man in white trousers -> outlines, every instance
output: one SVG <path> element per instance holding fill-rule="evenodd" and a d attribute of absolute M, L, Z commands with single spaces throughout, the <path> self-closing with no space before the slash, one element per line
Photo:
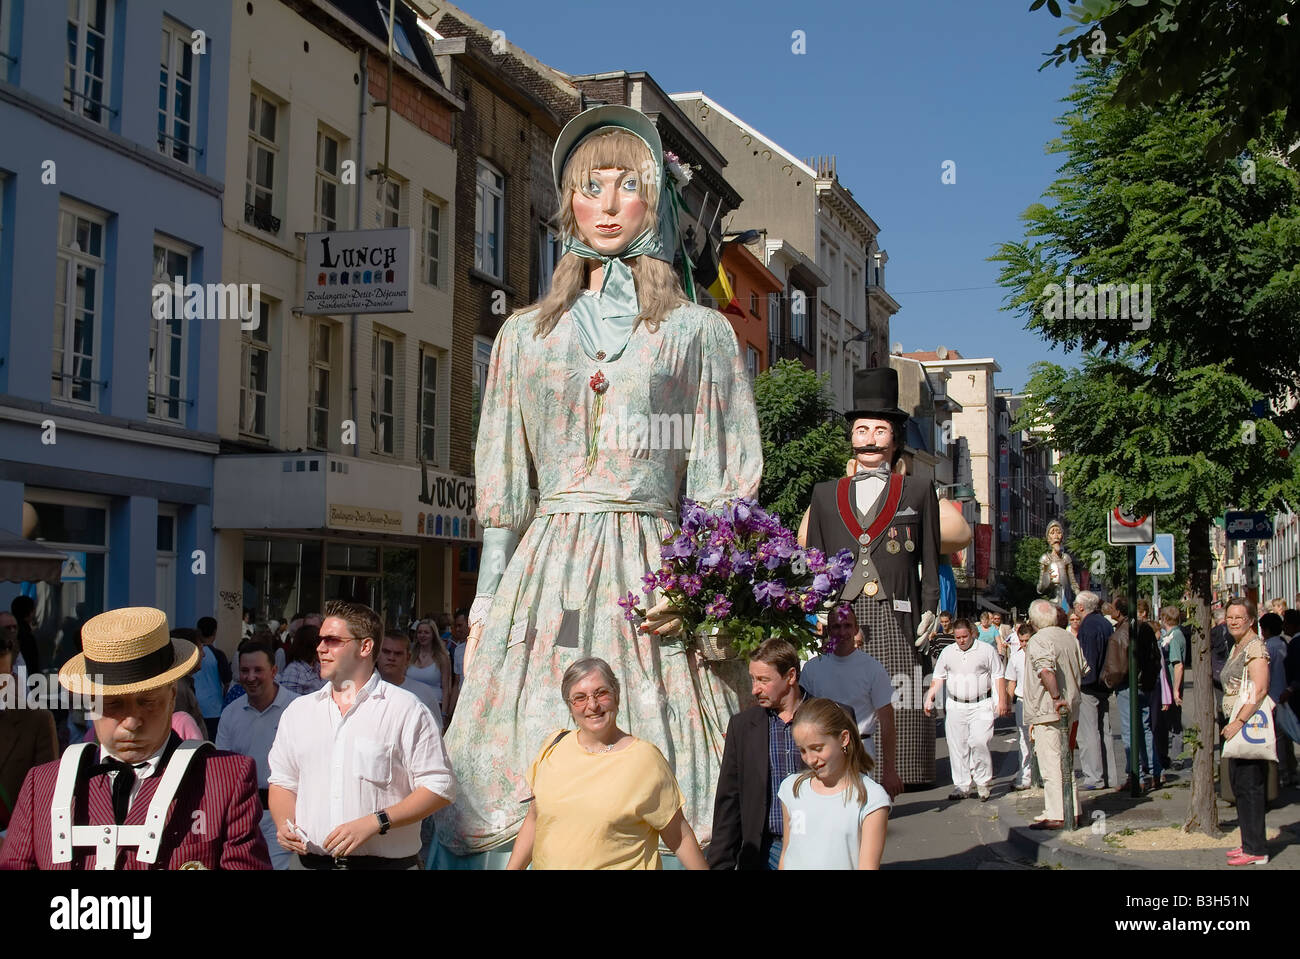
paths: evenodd
<path fill-rule="evenodd" d="M 981 802 L 989 800 L 993 772 L 990 749 L 995 715 L 1006 713 L 1002 689 L 1003 665 L 992 645 L 974 642 L 974 633 L 968 620 L 958 618 L 953 625 L 954 643 L 943 650 L 936 664 L 931 685 L 924 700 L 924 714 L 932 715 L 938 690 L 942 684 L 945 688 L 945 730 L 954 788 L 948 798 L 958 800 L 969 797 L 972 779 Z"/>

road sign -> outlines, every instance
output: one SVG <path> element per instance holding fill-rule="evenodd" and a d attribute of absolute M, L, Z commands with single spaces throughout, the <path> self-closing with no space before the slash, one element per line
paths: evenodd
<path fill-rule="evenodd" d="M 1118 506 L 1107 514 L 1107 522 L 1108 544 L 1117 546 L 1138 545 L 1148 545 L 1154 543 L 1154 513 L 1143 516 L 1137 516 Z"/>
<path fill-rule="evenodd" d="M 1155 537 L 1155 542 L 1147 546 L 1134 547 L 1139 559 L 1137 570 L 1141 575 L 1172 575 L 1174 571 L 1174 535 L 1158 533 Z"/>
<path fill-rule="evenodd" d="M 86 560 L 86 552 L 69 551 L 61 569 L 61 583 L 84 582 L 86 578 L 85 564 Z"/>
<path fill-rule="evenodd" d="M 1226 537 L 1230 540 L 1244 540 L 1271 539 L 1274 534 L 1273 526 L 1268 514 L 1261 512 L 1251 512 L 1227 511 L 1224 518 Z"/>

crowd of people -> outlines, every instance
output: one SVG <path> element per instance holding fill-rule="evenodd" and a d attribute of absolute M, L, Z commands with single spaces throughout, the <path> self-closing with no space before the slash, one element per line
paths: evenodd
<path fill-rule="evenodd" d="M 985 613 L 977 626 L 963 619 L 942 622 L 941 640 L 952 637 L 939 654 L 925 706 L 932 711 L 939 688 L 946 689 L 945 729 L 953 779 L 953 801 L 969 797 L 972 783 L 981 800 L 987 799 L 994 717 L 1015 715 L 1020 760 L 1011 787 L 1014 792 L 1034 787 L 1035 766 L 1044 791 L 1044 808 L 1030 828 L 1052 830 L 1065 827 L 1063 756 L 1068 736 L 1075 744 L 1080 769 L 1069 776 L 1074 786 L 1071 805 L 1080 823 L 1078 793 L 1110 789 L 1128 793 L 1136 787 L 1128 770 L 1137 768 L 1142 792 L 1166 786 L 1166 772 L 1184 769 L 1182 706 L 1191 654 L 1179 607 L 1167 604 L 1153 617 L 1149 601 L 1140 599 L 1134 620 L 1122 595 L 1104 604 L 1096 593 L 1084 589 L 1075 595 L 1069 611 L 1043 599 L 1031 604 L 1027 621 L 1009 629 L 996 614 Z M 1300 694 L 1300 613 L 1278 598 L 1269 601 L 1269 612 L 1257 618 L 1254 603 L 1235 597 L 1216 610 L 1210 638 L 1217 748 L 1234 739 L 1269 697 L 1274 707 L 1278 776 L 1283 784 L 1296 782 L 1295 738 L 1300 726 L 1291 704 Z M 1227 852 L 1229 865 L 1267 864 L 1264 817 L 1273 760 L 1256 757 L 1222 759 L 1221 789 L 1237 806 L 1243 845 Z M 1118 764 L 1110 722 L 1112 695 L 1116 698 L 1125 763 Z M 1137 665 L 1135 694 L 1130 689 L 1130 652 Z M 1138 703 L 1134 729 L 1130 696 Z"/>
<path fill-rule="evenodd" d="M 75 715 L 65 725 L 74 748 L 62 748 L 53 712 L 39 709 L 0 709 L 0 731 L 13 746 L 0 766 L 0 824 L 7 827 L 0 868 L 23 868 L 86 860 L 102 852 L 46 849 L 55 784 L 77 749 L 99 748 L 98 765 L 72 760 L 90 796 L 98 789 L 120 828 L 122 868 L 145 868 L 152 862 L 130 848 L 130 827 L 147 816 L 160 768 L 210 742 L 213 760 L 233 754 L 248 764 L 224 769 L 226 838 L 208 850 L 180 841 L 171 855 L 208 868 L 421 869 L 429 859 L 436 811 L 456 801 L 456 778 L 441 733 L 453 719 L 467 632 L 465 612 L 392 631 L 365 605 L 335 601 L 322 612 L 248 631 L 231 665 L 215 643 L 216 621 L 205 617 L 192 629 L 169 629 L 159 611 L 113 610 L 84 624 L 85 649 L 59 670 L 65 687 L 103 694 L 104 707 L 80 736 Z M 896 688 L 881 663 L 864 651 L 864 631 L 847 603 L 828 615 L 826 651 L 804 663 L 791 644 L 772 638 L 747 663 L 755 704 L 730 719 L 712 817 L 712 841 L 702 847 L 684 814 L 682 793 L 670 764 L 658 747 L 619 727 L 620 683 L 607 661 L 587 656 L 568 666 L 558 689 L 571 723 L 546 735 L 527 774 L 530 804 L 506 868 L 661 868 L 661 843 L 687 869 L 879 868 L 893 799 L 905 788 L 897 775 Z M 1154 621 L 1145 599 L 1131 620 L 1123 597 L 1104 603 L 1087 589 L 1075 595 L 1071 616 L 1045 599 L 1034 602 L 1020 624 L 942 617 L 934 671 L 922 707 L 933 716 L 941 689 L 955 800 L 990 797 L 994 718 L 1014 716 L 1019 749 L 1012 790 L 1043 786 L 1045 806 L 1030 828 L 1063 829 L 1066 814 L 1063 761 L 1073 735 L 1079 760 L 1070 806 L 1079 817 L 1078 793 L 1107 788 L 1129 791 L 1134 750 L 1143 789 L 1160 787 L 1166 770 L 1182 768 L 1181 705 L 1189 648 L 1177 606 L 1165 606 Z M 1216 612 L 1211 641 L 1219 738 L 1230 741 L 1268 694 L 1280 712 L 1300 695 L 1300 613 L 1274 604 L 1257 622 L 1253 604 L 1234 598 Z M 1223 771 L 1238 807 L 1243 846 L 1228 853 L 1231 865 L 1267 862 L 1263 822 L 1269 762 L 1233 758 Z M 0 624 L 0 674 L 13 673 L 23 651 L 16 616 Z M 1293 722 L 1277 724 L 1282 778 L 1294 775 Z M 1138 664 L 1138 729 L 1129 728 L 1129 643 Z M 1118 766 L 1109 725 L 1110 697 L 1117 695 L 1125 763 Z M 116 669 L 123 647 L 150 643 L 138 669 Z M 198 812 L 218 801 L 202 792 L 187 798 Z"/>

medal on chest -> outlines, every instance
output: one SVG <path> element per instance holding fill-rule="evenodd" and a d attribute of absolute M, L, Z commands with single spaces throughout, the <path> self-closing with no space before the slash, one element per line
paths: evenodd
<path fill-rule="evenodd" d="M 898 554 L 902 548 L 897 538 L 898 532 L 896 527 L 891 527 L 889 531 L 889 539 L 886 545 L 887 551 L 891 554 Z"/>

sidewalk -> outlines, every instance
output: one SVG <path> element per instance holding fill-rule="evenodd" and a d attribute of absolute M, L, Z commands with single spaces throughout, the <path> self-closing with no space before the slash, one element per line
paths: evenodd
<path fill-rule="evenodd" d="M 1079 793 L 1084 825 L 1071 833 L 1033 830 L 1028 827 L 1042 809 L 1042 789 L 1011 793 L 1007 784 L 995 785 L 993 801 L 1009 830 L 1009 841 L 1018 851 L 1041 865 L 1073 869 L 1233 869 L 1226 864 L 1225 851 L 1240 844 L 1235 806 L 1217 800 L 1221 839 L 1213 840 L 1201 833 L 1181 833 L 1191 798 L 1190 767 L 1182 771 L 1165 773 L 1169 785 L 1138 798 L 1111 790 Z M 1300 869 L 1300 789 L 1283 787 L 1265 815 L 1270 859 L 1269 864 L 1252 869 Z"/>

